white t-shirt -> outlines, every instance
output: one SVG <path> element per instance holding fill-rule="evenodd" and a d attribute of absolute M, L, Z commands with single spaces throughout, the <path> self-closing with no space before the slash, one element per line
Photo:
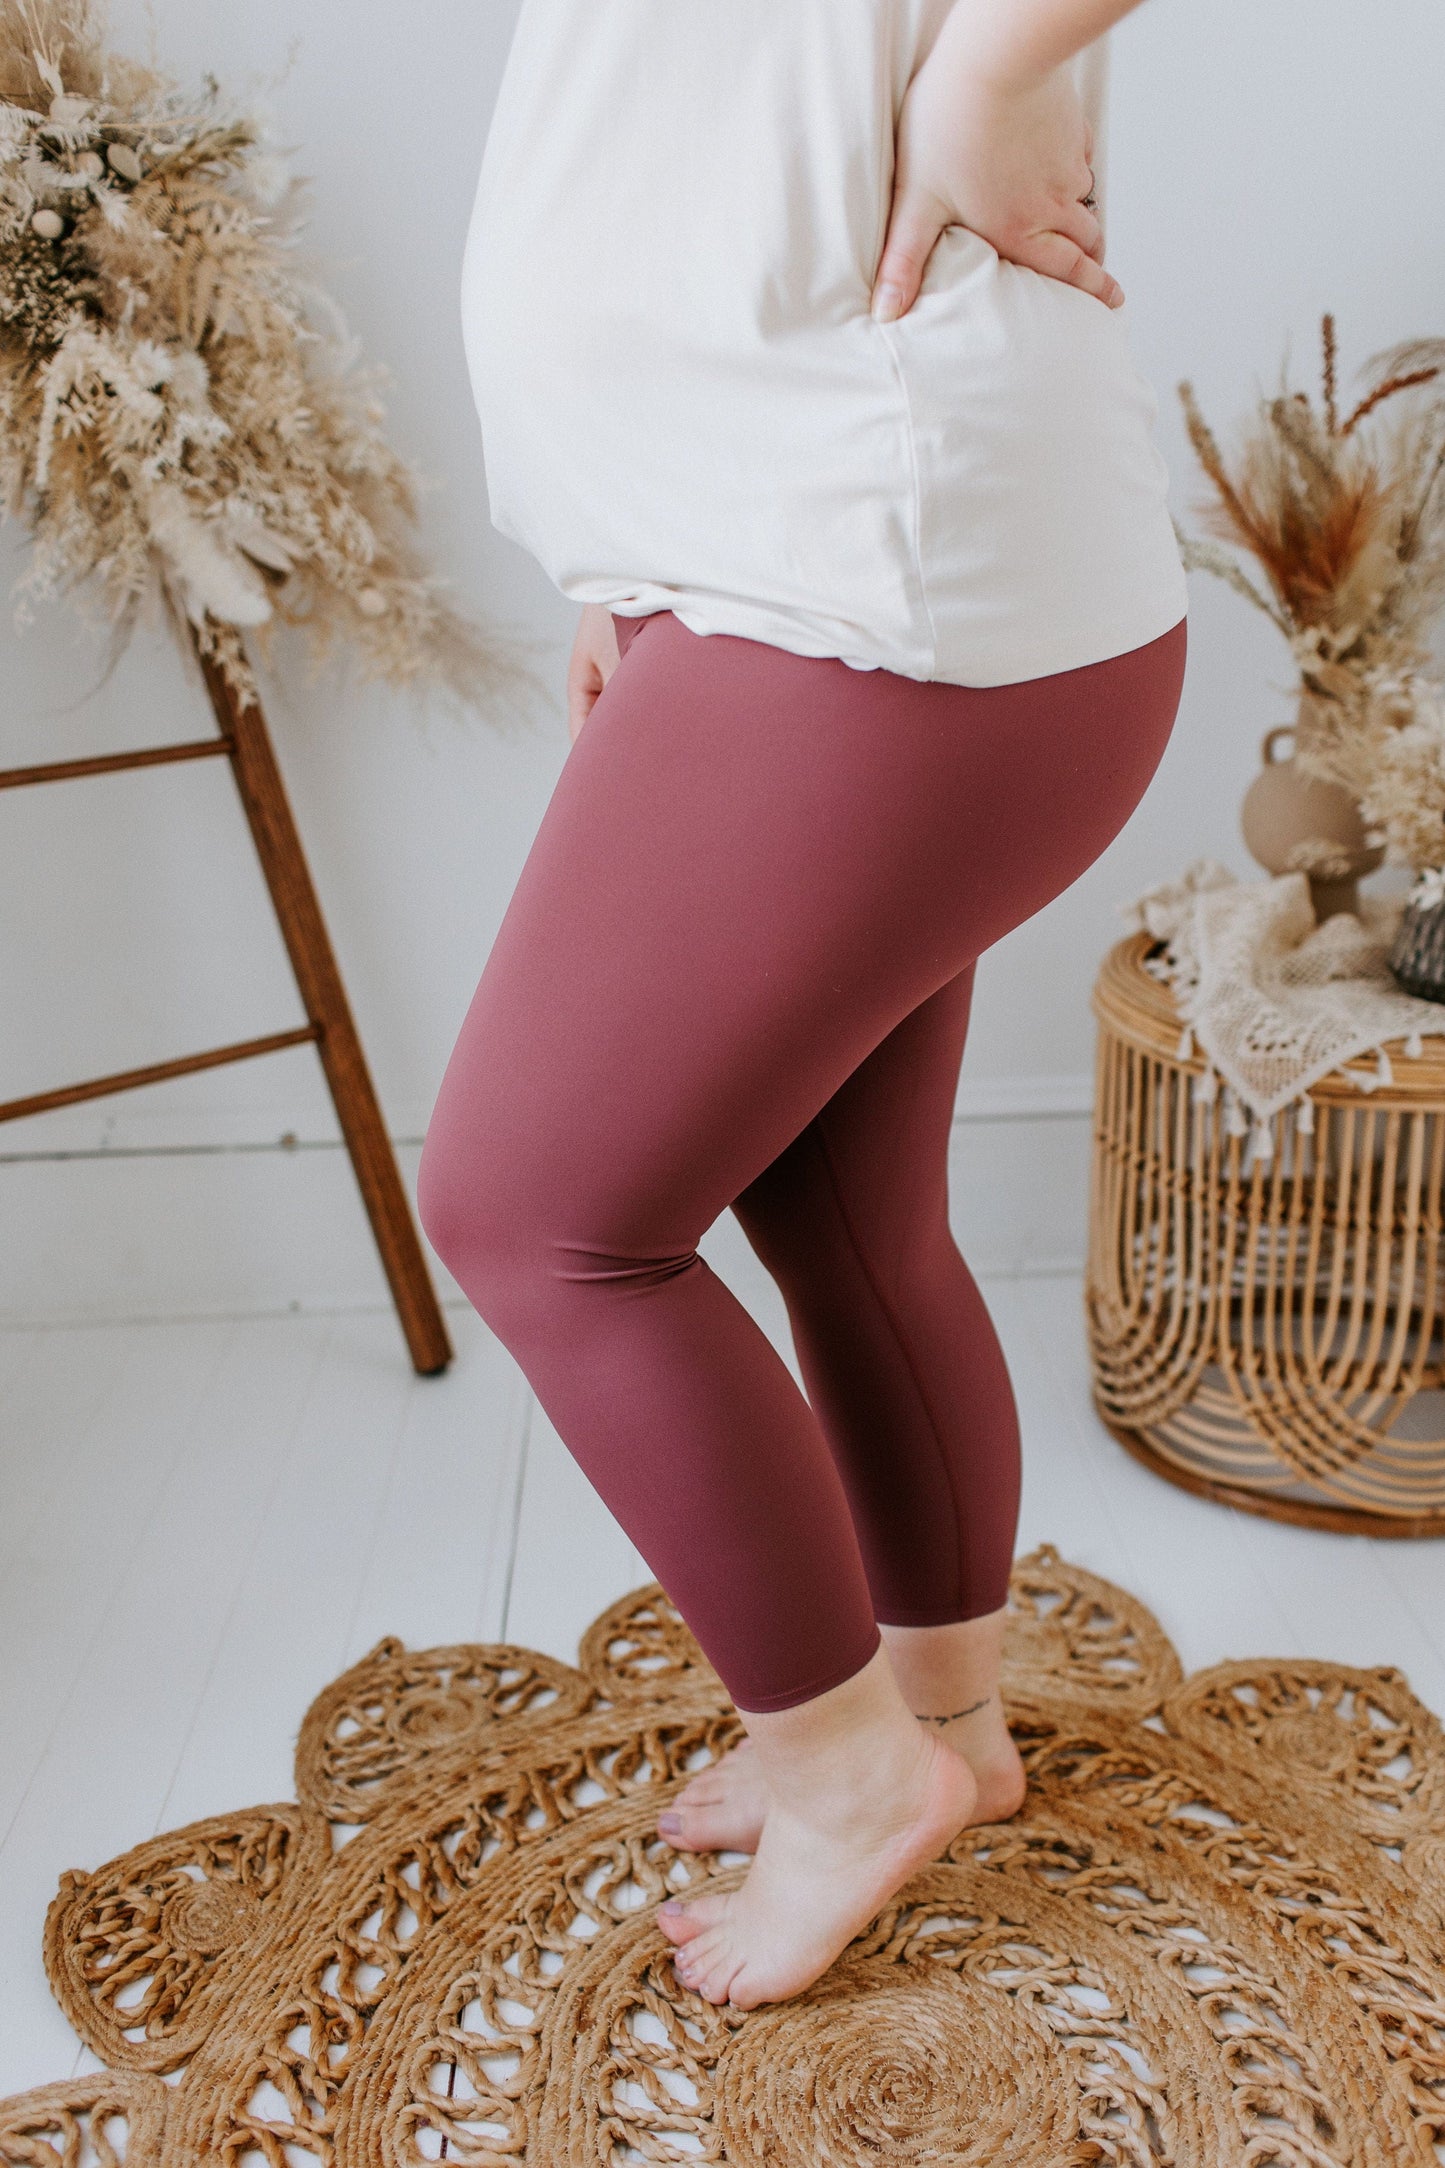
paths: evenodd
<path fill-rule="evenodd" d="M 725 633 L 919 679 L 985 685 L 1028 679 L 1121 654 L 1169 630 L 1187 611 L 1184 574 L 1167 507 L 1167 469 L 1151 435 L 1158 399 L 1131 359 L 1127 311 L 1015 263 L 963 226 L 942 234 L 911 312 L 885 326 L 868 309 L 889 212 L 897 119 L 906 87 L 947 14 L 950 0 L 524 0 L 485 148 L 463 268 L 463 331 L 482 433 L 493 526 L 528 549 L 566 596 L 631 615 L 669 608 L 695 633 Z M 1079 79 L 1095 105 L 1101 167 L 1100 49 L 1089 49 Z"/>

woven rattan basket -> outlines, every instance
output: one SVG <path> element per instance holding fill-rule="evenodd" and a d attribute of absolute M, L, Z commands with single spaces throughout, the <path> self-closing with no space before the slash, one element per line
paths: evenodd
<path fill-rule="evenodd" d="M 1359 1065 L 1368 1092 L 1338 1072 L 1313 1087 L 1305 1121 L 1290 1107 L 1272 1119 L 1273 1155 L 1263 1158 L 1253 1137 L 1230 1134 L 1222 1097 L 1196 1094 L 1205 1059 L 1181 1053 L 1181 1022 L 1169 992 L 1144 966 L 1158 946 L 1141 932 L 1118 944 L 1105 959 L 1092 998 L 1099 1026 L 1086 1299 L 1096 1406 L 1113 1435 L 1138 1458 L 1184 1487 L 1269 1516 L 1332 1529 L 1402 1536 L 1445 1534 L 1445 1246 L 1442 1242 L 1442 1174 L 1445 1170 L 1445 1043 L 1428 1040 L 1419 1059 L 1391 1044 L 1392 1083 L 1377 1083 L 1374 1056 Z"/>

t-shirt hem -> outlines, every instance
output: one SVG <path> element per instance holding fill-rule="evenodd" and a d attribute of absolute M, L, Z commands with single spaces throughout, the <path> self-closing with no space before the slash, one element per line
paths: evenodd
<path fill-rule="evenodd" d="M 864 643 L 842 644 L 801 620 L 787 620 L 771 612 L 711 604 L 701 605 L 682 598 L 631 606 L 606 605 L 616 616 L 641 617 L 668 608 L 686 628 L 701 637 L 720 635 L 749 639 L 805 658 L 838 661 L 859 672 L 883 670 L 921 682 L 951 683 L 982 689 L 1005 684 L 1028 682 L 1113 659 L 1147 645 L 1175 628 L 1187 615 L 1187 595 L 1179 593 L 1148 609 L 1116 617 L 1096 628 L 1091 638 L 1039 643 L 1026 651 L 973 647 L 967 656 L 909 654 Z"/>

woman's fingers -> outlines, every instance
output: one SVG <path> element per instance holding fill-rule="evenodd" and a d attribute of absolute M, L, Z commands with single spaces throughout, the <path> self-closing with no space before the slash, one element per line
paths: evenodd
<path fill-rule="evenodd" d="M 871 300 L 871 312 L 879 321 L 890 321 L 906 313 L 917 298 L 929 258 L 949 219 L 934 196 L 901 192 L 895 195 L 888 232 L 879 262 Z"/>
<path fill-rule="evenodd" d="M 1053 216 L 1053 229 L 1078 242 L 1085 252 L 1097 262 L 1102 262 L 1104 247 L 1102 226 L 1096 213 L 1079 202 L 1061 206 Z"/>
<path fill-rule="evenodd" d="M 570 739 L 575 743 L 603 687 L 600 672 L 592 662 L 577 662 L 569 672 L 567 686 L 568 726 Z"/>
<path fill-rule="evenodd" d="M 569 661 L 566 687 L 569 735 L 574 744 L 618 661 L 616 630 L 609 611 L 603 606 L 588 604 L 582 609 Z"/>
<path fill-rule="evenodd" d="M 1008 250 L 1014 261 L 1081 288 L 1112 307 L 1121 305 L 1125 296 L 1117 281 L 1101 266 L 1104 249 L 1102 229 L 1096 215 L 1080 204 L 1059 207 L 1057 227 L 1039 231 Z M 947 222 L 932 202 L 917 205 L 900 203 L 880 261 L 871 303 L 873 317 L 889 322 L 907 313 L 917 299 L 929 258 Z"/>
<path fill-rule="evenodd" d="M 1035 235 L 1017 251 L 1017 260 L 1047 275 L 1079 287 L 1112 307 L 1120 306 L 1125 296 L 1117 281 L 1074 239 L 1061 231 L 1044 231 Z"/>
<path fill-rule="evenodd" d="M 917 299 L 934 246 L 951 220 L 944 206 L 931 193 L 902 191 L 895 197 L 890 224 L 876 274 L 871 301 L 871 314 L 880 321 L 891 321 L 907 313 Z M 1111 306 L 1118 306 L 1124 298 L 1117 281 L 1101 268 L 1105 242 L 1098 215 L 1079 201 L 1056 206 L 1054 226 L 1036 233 L 1007 251 L 1015 260 L 1088 291 Z"/>

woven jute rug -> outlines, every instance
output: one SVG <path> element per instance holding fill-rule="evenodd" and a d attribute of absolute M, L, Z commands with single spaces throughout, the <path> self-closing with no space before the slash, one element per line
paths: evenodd
<path fill-rule="evenodd" d="M 157 1838 L 93 1873 L 67 1874 L 46 1922 L 46 1961 L 58 2001 L 107 2072 L 0 2102 L 0 2160 L 20 2165 L 400 2168 L 446 2159 L 484 2168 L 716 2161 L 742 2168 L 1082 2168 L 1086 2162 L 1200 2168 L 1436 2168 L 1445 2136 L 1445 1740 L 1398 1671 L 1267 1660 L 1223 1664 L 1186 1679 L 1160 1626 L 1136 1600 L 1042 1548 L 1015 1568 L 1006 1693 L 1031 1780 L 1025 1809 L 1009 1823 L 970 1829 L 901 1892 L 808 1994 L 745 2014 L 709 2007 L 676 1982 L 654 1907 L 698 1873 L 742 1868 L 676 1854 L 655 1833 L 656 1814 L 692 1769 L 738 1737 L 736 1714 L 658 1588 L 638 1590 L 589 1629 L 575 1669 L 519 1647 L 466 1646 L 411 1652 L 389 1639 L 318 1697 L 299 1735 L 296 1803 L 253 1807 Z"/>

